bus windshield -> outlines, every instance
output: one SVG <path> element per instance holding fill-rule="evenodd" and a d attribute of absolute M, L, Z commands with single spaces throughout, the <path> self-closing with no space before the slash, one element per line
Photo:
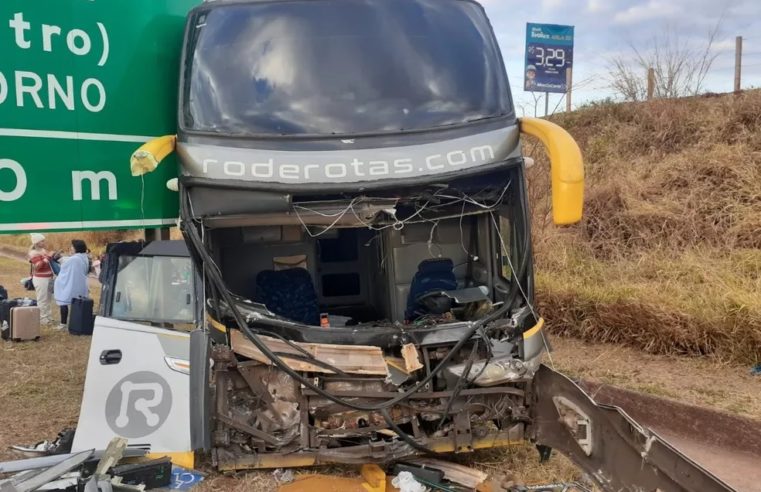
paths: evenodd
<path fill-rule="evenodd" d="M 189 20 L 183 75 L 182 126 L 184 130 L 234 135 L 336 135 L 395 132 L 436 128 L 512 114 L 509 89 L 501 56 L 485 13 L 478 4 L 464 0 L 303 0 L 294 1 L 217 4 L 194 11 Z"/>

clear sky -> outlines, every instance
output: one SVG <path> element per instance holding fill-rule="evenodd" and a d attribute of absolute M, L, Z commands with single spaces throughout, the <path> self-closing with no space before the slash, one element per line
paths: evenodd
<path fill-rule="evenodd" d="M 667 33 L 697 47 L 704 46 L 710 31 L 720 22 L 715 51 L 718 55 L 706 80 L 706 91 L 727 92 L 733 90 L 735 36 L 744 36 L 743 88 L 761 87 L 761 0 L 478 0 L 484 5 L 492 23 L 504 56 L 518 114 L 534 114 L 534 99 L 532 94 L 522 91 L 526 22 L 575 25 L 574 70 L 574 82 L 580 85 L 574 89 L 573 105 L 614 95 L 609 86 L 609 59 L 614 56 L 631 53 L 631 44 L 646 51 L 654 38 Z M 562 95 L 550 95 L 550 110 L 560 102 Z M 538 111 L 541 116 L 545 107 L 541 99 Z M 563 101 L 559 106 L 562 111 L 566 107 Z"/>

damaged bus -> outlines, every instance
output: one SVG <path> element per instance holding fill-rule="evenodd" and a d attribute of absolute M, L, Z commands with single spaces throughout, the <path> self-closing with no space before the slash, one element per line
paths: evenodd
<path fill-rule="evenodd" d="M 521 132 L 542 140 L 550 158 L 554 223 L 563 225 L 580 221 L 583 201 L 583 166 L 578 146 L 566 132 L 548 121 L 516 117 L 500 50 L 482 6 L 471 0 L 254 0 L 206 2 L 188 14 L 180 72 L 178 134 L 151 140 L 132 155 L 131 170 L 137 176 L 153 171 L 170 152 L 178 152 L 181 176 L 166 185 L 179 192 L 181 229 L 195 273 L 183 284 L 198 306 L 160 319 L 162 325 L 138 329 L 144 341 L 133 346 L 162 355 L 174 377 L 185 374 L 188 409 L 168 419 L 173 426 L 160 447 L 151 435 L 168 417 L 154 418 L 162 399 L 143 397 L 138 416 L 146 431 L 131 440 L 163 450 L 184 431 L 188 436 L 185 449 L 208 451 L 216 467 L 223 470 L 304 466 L 329 463 L 385 463 L 420 454 L 459 453 L 529 440 L 567 453 L 609 491 L 638 483 L 673 490 L 723 490 L 701 469 L 621 414 L 602 409 L 570 381 L 540 365 L 548 346 L 541 317 L 535 311 L 529 211 Z M 141 275 L 157 274 L 160 253 L 131 253 L 144 264 Z M 97 344 L 90 363 L 104 365 L 111 353 Z M 104 402 L 109 412 L 126 424 L 128 408 Z M 177 320 L 196 326 L 189 335 L 168 330 Z M 688 479 L 662 471 L 672 466 L 690 470 Z M 100 325 L 121 329 L 123 322 L 99 318 Z M 623 458 L 632 466 L 625 473 L 611 460 Z M 642 461 L 652 449 L 660 453 L 658 461 Z M 150 383 L 129 381 L 127 391 Z M 184 342 L 186 363 L 176 353 Z"/>
<path fill-rule="evenodd" d="M 545 347 L 541 320 L 534 311 L 528 207 L 519 131 L 500 52 L 482 7 L 471 1 L 390 0 L 353 2 L 322 0 L 204 4 L 189 15 L 182 66 L 177 152 L 183 165 L 179 186 L 183 234 L 196 264 L 204 266 L 207 311 L 213 339 L 209 413 L 194 413 L 204 441 L 209 442 L 216 465 L 225 469 L 389 460 L 420 452 L 459 452 L 522 441 L 526 433 L 531 382 Z M 580 158 L 564 192 L 566 223 L 580 217 L 582 179 Z"/>

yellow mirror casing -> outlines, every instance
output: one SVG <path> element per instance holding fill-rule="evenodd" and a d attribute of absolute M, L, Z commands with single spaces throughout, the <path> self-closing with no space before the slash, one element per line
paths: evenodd
<path fill-rule="evenodd" d="M 518 119 L 521 133 L 535 137 L 543 143 L 549 158 L 551 167 L 552 202 L 554 223 L 560 225 L 568 225 L 577 223 L 582 219 L 584 192 L 584 176 L 583 161 L 580 149 L 572 136 L 561 127 L 547 120 L 527 117 Z"/>
<path fill-rule="evenodd" d="M 145 143 L 133 153 L 130 159 L 130 168 L 132 176 L 140 176 L 154 171 L 165 157 L 175 151 L 176 135 L 168 135 L 152 139 Z"/>

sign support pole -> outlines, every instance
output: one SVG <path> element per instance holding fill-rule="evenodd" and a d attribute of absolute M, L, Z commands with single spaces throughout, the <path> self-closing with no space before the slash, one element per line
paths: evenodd
<path fill-rule="evenodd" d="M 545 118 L 548 117 L 549 105 L 549 93 L 547 92 L 545 92 L 545 109 L 544 114 Z"/>
<path fill-rule="evenodd" d="M 566 71 L 566 86 L 567 90 L 566 95 L 566 112 L 571 112 L 572 98 L 572 67 L 568 67 Z"/>
<path fill-rule="evenodd" d="M 144 236 L 146 241 L 150 242 L 158 240 L 170 240 L 170 229 L 167 227 L 161 227 L 163 228 L 149 229 L 144 229 Z"/>

